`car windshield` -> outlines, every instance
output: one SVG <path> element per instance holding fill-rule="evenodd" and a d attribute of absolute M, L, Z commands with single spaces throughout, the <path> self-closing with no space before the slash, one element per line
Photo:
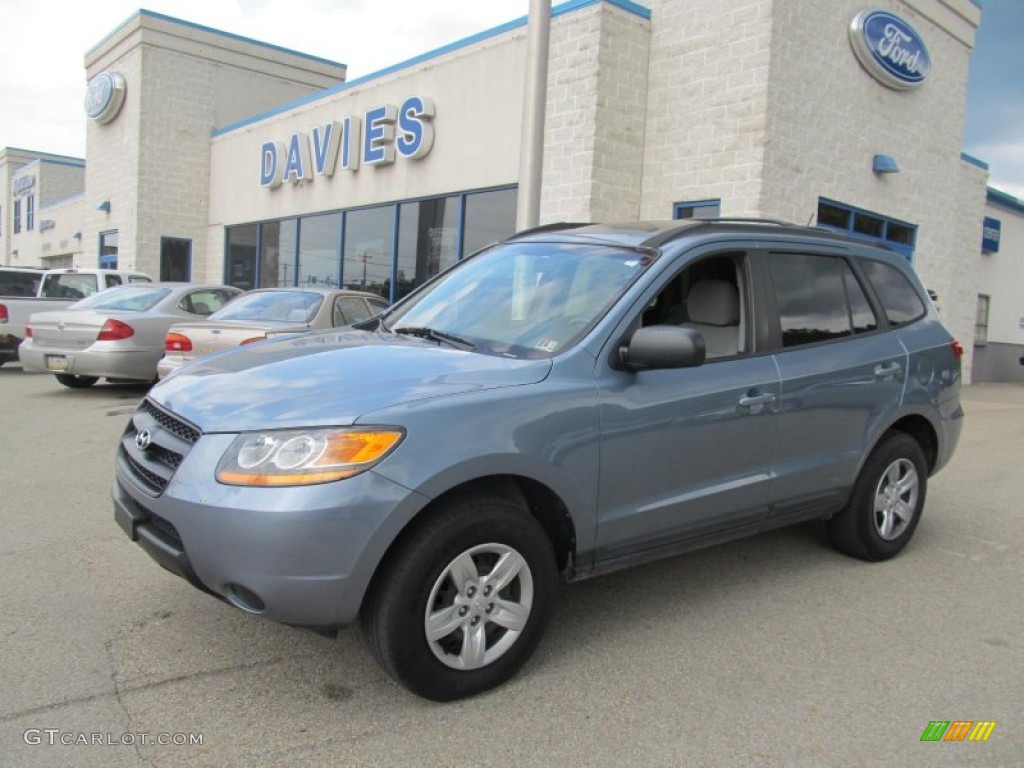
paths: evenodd
<path fill-rule="evenodd" d="M 209 316 L 209 320 L 254 321 L 263 321 L 284 322 L 308 324 L 316 314 L 324 298 L 323 294 L 314 292 L 294 291 L 259 291 L 242 295 L 221 309 Z"/>
<path fill-rule="evenodd" d="M 489 354 L 518 357 L 547 357 L 567 348 L 589 330 L 654 259 L 653 255 L 605 245 L 550 243 L 513 243 L 480 253 L 434 281 L 401 305 L 383 321 L 385 330 L 451 340 Z"/>
<path fill-rule="evenodd" d="M 132 311 L 142 311 L 149 310 L 170 293 L 171 289 L 164 287 L 138 285 L 134 286 L 122 286 L 108 289 L 94 294 L 72 305 L 76 309 Z"/>

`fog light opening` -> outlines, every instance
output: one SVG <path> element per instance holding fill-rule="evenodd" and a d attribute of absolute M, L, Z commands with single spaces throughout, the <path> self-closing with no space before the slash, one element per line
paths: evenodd
<path fill-rule="evenodd" d="M 228 584 L 225 590 L 225 597 L 234 606 L 244 611 L 255 614 L 263 613 L 266 607 L 264 602 L 252 591 L 240 585 L 234 584 Z"/>

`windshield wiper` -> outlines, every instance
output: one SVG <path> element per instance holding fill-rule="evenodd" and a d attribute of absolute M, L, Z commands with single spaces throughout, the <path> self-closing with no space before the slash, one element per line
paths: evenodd
<path fill-rule="evenodd" d="M 447 343 L 452 346 L 468 350 L 475 349 L 475 344 L 459 337 L 442 331 L 426 327 L 399 327 L 391 329 L 394 333 L 410 335 Z"/>

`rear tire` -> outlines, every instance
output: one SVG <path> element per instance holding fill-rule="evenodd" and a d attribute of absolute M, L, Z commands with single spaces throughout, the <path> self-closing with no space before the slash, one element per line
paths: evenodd
<path fill-rule="evenodd" d="M 74 389 L 82 389 L 91 387 L 97 382 L 99 377 L 67 374 L 55 374 L 57 381 L 66 387 Z"/>
<path fill-rule="evenodd" d="M 847 506 L 827 523 L 832 544 L 842 552 L 867 561 L 881 561 L 897 555 L 910 540 L 919 522 L 927 491 L 928 469 L 923 452 L 916 440 L 903 432 L 891 432 L 880 441 L 863 466 Z"/>
<path fill-rule="evenodd" d="M 417 695 L 436 701 L 448 701 L 470 696 L 500 685 L 515 674 L 536 648 L 552 611 L 558 576 L 552 545 L 540 524 L 520 506 L 500 497 L 474 495 L 452 499 L 410 531 L 388 556 L 366 597 L 362 617 L 364 636 L 375 659 L 395 680 Z"/>

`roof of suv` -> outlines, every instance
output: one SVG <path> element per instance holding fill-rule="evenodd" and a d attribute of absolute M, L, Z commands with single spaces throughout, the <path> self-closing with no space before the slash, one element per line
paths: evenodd
<path fill-rule="evenodd" d="M 544 225 L 518 233 L 508 240 L 544 240 L 554 235 L 561 239 L 606 243 L 630 247 L 658 248 L 683 236 L 718 235 L 758 235 L 811 237 L 862 246 L 871 245 L 888 250 L 883 244 L 871 243 L 818 227 L 804 226 L 771 219 L 741 218 L 719 218 L 665 221 L 643 221 L 610 224 L 562 223 Z"/>

